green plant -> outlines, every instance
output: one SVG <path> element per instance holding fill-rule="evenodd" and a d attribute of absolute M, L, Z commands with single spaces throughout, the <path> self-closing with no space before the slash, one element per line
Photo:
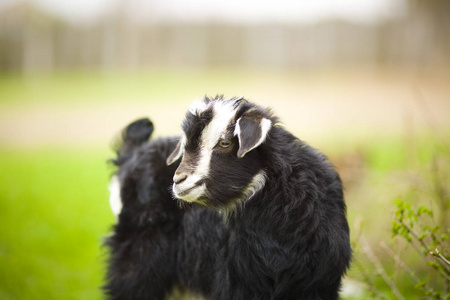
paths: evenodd
<path fill-rule="evenodd" d="M 415 282 L 415 288 L 420 291 L 422 295 L 429 299 L 450 299 L 449 289 L 450 287 L 450 255 L 447 248 L 449 246 L 444 243 L 448 240 L 449 235 L 443 231 L 440 224 L 427 225 L 424 219 L 427 217 L 433 220 L 434 212 L 424 205 L 420 205 L 416 210 L 408 203 L 397 199 L 396 204 L 395 220 L 392 221 L 392 228 L 393 238 L 398 237 L 402 238 L 406 241 L 408 245 L 412 246 L 417 252 L 426 261 L 426 266 L 436 273 L 441 283 L 434 286 L 429 282 L 418 277 L 404 262 L 400 260 L 400 257 L 391 252 L 385 244 L 382 244 L 382 248 L 398 263 Z"/>
<path fill-rule="evenodd" d="M 449 195 L 443 179 L 444 175 L 439 172 L 438 161 L 435 157 L 431 163 L 431 172 L 423 176 L 419 184 L 411 184 L 403 199 L 396 200 L 391 229 L 392 235 L 390 240 L 379 242 L 379 248 L 374 248 L 366 239 L 359 228 L 356 233 L 354 245 L 359 255 L 355 260 L 355 265 L 359 272 L 371 297 L 375 299 L 424 299 L 450 299 L 450 255 L 448 243 L 449 239 L 447 217 L 449 209 Z M 425 201 L 429 201 L 429 206 L 421 204 Z"/>

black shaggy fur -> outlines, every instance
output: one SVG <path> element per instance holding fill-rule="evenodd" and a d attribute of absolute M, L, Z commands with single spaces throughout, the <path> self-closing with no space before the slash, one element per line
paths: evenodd
<path fill-rule="evenodd" d="M 177 164 L 168 167 L 165 162 L 166 158 L 173 150 L 176 144 L 176 138 L 170 138 L 148 141 L 153 129 L 153 124 L 147 119 L 143 119 L 130 124 L 123 132 L 123 144 L 118 151 L 118 157 L 112 162 L 119 167 L 117 174 L 121 187 L 120 191 L 123 207 L 119 216 L 112 235 L 105 240 L 110 252 L 109 267 L 107 277 L 107 283 L 104 288 L 109 299 L 163 299 L 167 292 L 171 290 L 175 281 L 177 269 L 176 258 L 178 252 L 177 245 L 178 234 L 183 213 L 172 198 L 169 189 Z"/>
<path fill-rule="evenodd" d="M 260 170 L 264 170 L 267 179 L 264 188 L 244 204 L 223 215 L 220 196 L 213 200 L 205 199 L 204 206 L 185 204 L 181 210 L 169 192 L 175 170 L 179 161 L 167 167 L 165 161 L 176 147 L 172 139 L 125 143 L 116 161 L 121 188 L 123 207 L 113 234 L 107 241 L 111 255 L 105 290 L 110 299 L 164 299 L 174 286 L 198 294 L 208 299 L 337 299 L 342 277 L 349 266 L 351 251 L 341 183 L 338 175 L 325 156 L 296 138 L 281 127 L 273 126 L 263 144 L 235 161 L 232 157 L 238 151 L 235 139 L 229 153 L 214 153 L 212 159 L 226 159 L 226 166 L 211 164 L 211 176 L 207 185 L 211 195 L 225 193 L 239 162 L 251 166 L 245 170 L 250 177 Z M 206 120 L 188 120 L 184 126 L 185 133 L 193 138 L 198 137 L 210 116 L 203 116 Z M 269 112 L 249 103 L 244 103 L 239 114 L 245 114 L 245 109 L 256 109 L 275 124 L 277 120 Z M 221 175 L 214 177 L 214 171 L 221 167 Z M 128 126 L 124 140 L 132 135 Z M 212 102 L 218 99 L 205 99 Z"/>

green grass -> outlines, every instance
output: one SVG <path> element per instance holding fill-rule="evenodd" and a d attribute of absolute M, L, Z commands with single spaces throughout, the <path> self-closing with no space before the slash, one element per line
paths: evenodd
<path fill-rule="evenodd" d="M 108 153 L 70 150 L 53 150 L 17 151 L 1 149 L 0 155 L 0 299 L 100 299 L 105 255 L 101 247 L 102 239 L 108 232 L 114 219 L 109 209 L 107 192 L 108 170 L 105 163 Z"/>

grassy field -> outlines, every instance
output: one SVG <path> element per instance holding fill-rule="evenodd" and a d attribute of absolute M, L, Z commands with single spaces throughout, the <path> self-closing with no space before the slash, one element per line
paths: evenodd
<path fill-rule="evenodd" d="M 31 151 L 24 150 L 0 149 L 0 156 L 0 273 L 0 299 L 101 299 L 100 287 L 102 283 L 105 254 L 101 246 L 103 237 L 107 234 L 114 220 L 107 201 L 107 184 L 109 173 L 106 164 L 106 153 L 87 151 L 73 151 L 65 149 L 43 149 Z"/>
<path fill-rule="evenodd" d="M 345 182 L 349 221 L 354 235 L 362 224 L 364 234 L 383 263 L 392 264 L 389 257 L 377 250 L 380 241 L 391 242 L 390 230 L 395 200 L 401 198 L 419 204 L 435 205 L 430 194 L 434 188 L 433 166 L 438 165 L 443 179 L 450 179 L 449 145 L 447 140 L 450 116 L 450 90 L 442 76 L 422 82 L 423 92 L 429 101 L 417 116 L 417 102 L 409 98 L 404 78 L 395 73 L 345 72 L 293 73 L 242 71 L 195 71 L 177 73 L 167 71 L 132 74 L 69 73 L 26 77 L 0 74 L 0 299 L 102 299 L 101 287 L 106 257 L 102 242 L 115 220 L 109 208 L 107 187 L 111 169 L 106 160 L 113 154 L 109 148 L 114 136 L 128 122 L 150 112 L 158 134 L 176 134 L 185 109 L 191 100 L 207 93 L 243 94 L 258 102 L 275 108 L 288 128 L 326 153 L 337 166 Z M 346 299 L 369 299 L 369 293 L 362 292 L 361 275 L 354 267 L 349 274 L 351 285 L 356 282 L 357 291 L 346 292 Z M 399 276 L 398 280 L 405 297 L 414 297 L 414 289 L 407 279 Z M 354 259 L 364 261 L 357 244 Z M 393 298 L 388 286 L 383 286 L 386 296 Z M 426 274 L 427 270 L 418 265 L 418 274 Z M 412 258 L 412 265 L 418 263 L 418 258 Z"/>

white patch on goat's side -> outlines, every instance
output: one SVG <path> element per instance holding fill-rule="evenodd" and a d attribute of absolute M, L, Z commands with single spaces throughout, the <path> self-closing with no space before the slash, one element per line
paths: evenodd
<path fill-rule="evenodd" d="M 120 195 L 120 191 L 121 189 L 119 180 L 117 176 L 114 176 L 111 180 L 109 186 L 110 197 L 109 200 L 111 209 L 113 213 L 116 217 L 120 214 L 123 205 L 121 199 Z"/>
<path fill-rule="evenodd" d="M 243 191 L 243 196 L 230 202 L 231 203 L 226 209 L 220 210 L 224 220 L 227 220 L 232 213 L 239 207 L 243 207 L 247 201 L 256 195 L 259 191 L 263 189 L 266 183 L 266 173 L 262 170 L 253 177 L 251 181 Z"/>
<path fill-rule="evenodd" d="M 266 180 L 266 174 L 262 169 L 260 172 L 253 177 L 251 182 L 250 183 L 244 191 L 244 201 L 246 201 L 250 199 L 265 186 Z"/>
<path fill-rule="evenodd" d="M 174 184 L 173 189 L 175 196 L 180 199 L 190 202 L 196 202 L 199 198 L 207 193 L 205 184 L 195 185 L 208 176 L 210 168 L 210 163 L 213 150 L 218 143 L 219 139 L 224 138 L 227 132 L 228 126 L 236 113 L 235 101 L 218 101 L 213 103 L 213 117 L 209 124 L 204 128 L 200 138 L 200 153 L 198 157 L 198 162 L 194 173 L 188 176 L 186 180 L 179 184 Z M 186 195 L 182 192 L 189 191 Z"/>

